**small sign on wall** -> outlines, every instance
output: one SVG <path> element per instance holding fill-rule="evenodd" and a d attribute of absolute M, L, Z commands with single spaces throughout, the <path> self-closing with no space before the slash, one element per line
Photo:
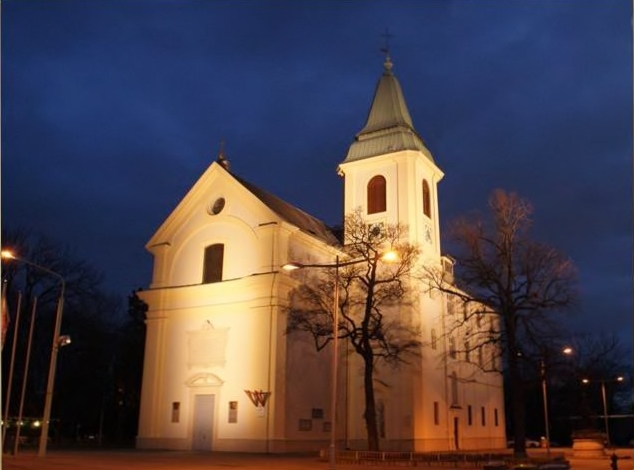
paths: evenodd
<path fill-rule="evenodd" d="M 237 401 L 230 401 L 229 403 L 228 416 L 228 422 L 231 423 L 237 423 L 238 403 Z"/>
<path fill-rule="evenodd" d="M 262 407 L 266 406 L 266 404 L 272 392 L 266 392 L 262 390 L 244 390 L 247 395 L 253 404 L 257 407 Z"/>
<path fill-rule="evenodd" d="M 268 400 L 272 392 L 266 392 L 262 390 L 244 390 L 247 395 L 253 404 L 256 408 L 256 413 L 258 417 L 265 417 L 266 413 L 265 408 Z"/>

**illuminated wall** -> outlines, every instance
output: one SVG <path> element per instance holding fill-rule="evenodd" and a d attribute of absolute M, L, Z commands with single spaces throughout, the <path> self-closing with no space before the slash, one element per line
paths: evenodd
<path fill-rule="evenodd" d="M 464 342 L 475 329 L 475 319 L 458 329 L 453 328 L 454 315 L 448 315 L 443 295 L 422 294 L 416 303 L 391 313 L 401 315 L 402 319 L 411 318 L 411 324 L 419 327 L 421 345 L 418 356 L 408 357 L 408 362 L 395 369 L 383 365 L 375 370 L 375 392 L 379 418 L 381 449 L 397 451 L 430 451 L 496 449 L 504 448 L 506 440 L 503 383 L 501 374 L 483 372 L 479 365 L 479 355 L 476 349 L 466 356 Z M 351 354 L 342 367 L 347 395 L 344 413 L 346 417 L 345 442 L 349 448 L 364 448 L 366 444 L 366 431 L 363 417 L 364 413 L 362 363 L 356 354 Z M 490 346 L 484 348 L 483 360 L 490 361 L 495 349 Z M 455 341 L 457 351 L 454 358 L 450 352 L 450 337 Z M 482 323 L 481 328 L 489 327 Z"/>
<path fill-rule="evenodd" d="M 287 293 L 299 282 L 278 268 L 287 261 L 330 263 L 336 254 L 335 249 L 281 218 L 215 162 L 205 173 L 146 245 L 154 256 L 154 274 L 149 289 L 139 294 L 149 305 L 140 420 L 137 444 L 139 448 L 185 449 L 263 452 L 281 452 L 315 450 L 327 447 L 332 424 L 330 407 L 331 349 L 316 353 L 311 338 L 286 334 Z M 382 449 L 411 451 L 492 448 L 502 448 L 505 440 L 502 377 L 478 372 L 473 363 L 449 357 L 448 330 L 451 319 L 443 296 L 414 295 L 412 304 L 393 311 L 421 329 L 421 354 L 399 369 L 377 368 L 377 400 L 380 416 Z M 361 364 L 342 341 L 340 355 L 337 435 L 340 446 L 363 449 L 366 445 Z M 412 177 L 405 179 L 410 190 L 400 187 L 388 191 L 387 212 L 372 217 L 391 223 L 421 214 L 420 186 L 421 178 L 439 178 L 440 172 L 421 163 Z M 411 164 L 411 155 L 401 159 L 385 159 L 347 167 L 347 176 L 358 183 L 346 185 L 346 194 L 364 189 L 371 174 L 385 174 L 388 186 L 402 178 Z M 221 243 L 224 247 L 222 282 L 202 283 L 205 247 Z M 439 261 L 440 245 L 435 239 L 426 242 L 424 262 Z M 436 188 L 433 184 L 433 215 L 431 223 L 438 228 Z M 411 240 L 420 243 L 421 225 L 414 219 Z M 463 342 L 466 329 L 454 331 L 454 341 Z M 431 346 L 432 329 L 437 340 Z M 362 192 L 352 198 L 365 199 Z"/>
<path fill-rule="evenodd" d="M 151 288 L 138 294 L 149 306 L 140 420 L 137 447 L 144 448 L 187 449 L 232 451 L 275 452 L 319 449 L 328 439 L 324 398 L 329 395 L 328 352 L 319 356 L 300 339 L 286 336 L 286 315 L 283 308 L 290 285 L 286 274 L 280 274 L 279 267 L 289 259 L 289 253 L 299 257 L 308 249 L 312 255 L 328 252 L 329 247 L 287 223 L 214 162 L 147 244 L 156 261 Z M 225 245 L 221 282 L 202 283 L 205 247 L 215 244 Z M 224 200 L 222 210 L 214 213 L 214 202 Z"/>
<path fill-rule="evenodd" d="M 419 152 L 407 150 L 341 164 L 338 169 L 345 179 L 345 213 L 350 213 L 359 207 L 367 214 L 367 184 L 373 176 L 380 175 L 386 179 L 387 197 L 386 211 L 367 215 L 367 217 L 368 222 L 383 222 L 393 224 L 399 223 L 408 227 L 410 241 L 423 249 L 425 256 L 440 256 L 440 246 L 437 185 L 445 174 L 430 160 Z M 423 216 L 422 181 L 427 179 L 431 192 L 431 217 Z"/>
<path fill-rule="evenodd" d="M 317 220 L 232 175 L 226 170 L 224 157 L 210 166 L 146 244 L 155 261 L 150 288 L 138 295 L 149 304 L 138 447 L 153 448 L 270 452 L 313 450 L 327 446 L 330 437 L 331 349 L 316 353 L 311 339 L 297 334 L 286 334 L 286 311 L 289 291 L 300 281 L 279 269 L 285 262 L 330 263 L 338 253 L 325 241 L 334 242 Z M 470 321 L 456 327 L 456 313 L 443 295 L 430 295 L 412 278 L 410 300 L 385 314 L 396 315 L 420 331 L 420 353 L 398 369 L 379 366 L 376 371 L 376 391 L 382 449 L 411 451 L 502 448 L 505 444 L 502 377 L 498 374 L 484 374 L 479 364 L 497 353 L 490 346 L 479 352 L 455 354 L 474 333 L 487 327 Z M 344 178 L 344 215 L 361 208 L 368 223 L 402 224 L 408 228 L 407 240 L 422 250 L 421 265 L 442 266 L 438 185 L 444 175 L 414 128 L 390 58 L 386 57 L 365 126 L 356 136 L 337 172 Z M 340 447 L 363 449 L 366 445 L 362 365 L 343 340 L 340 349 L 336 431 Z M 368 183 L 385 180 L 385 205 L 372 199 L 373 211 L 368 211 Z"/>
<path fill-rule="evenodd" d="M 419 294 L 426 289 L 412 280 L 411 302 L 391 313 L 421 330 L 419 357 L 409 359 L 409 363 L 397 369 L 382 367 L 377 370 L 377 404 L 380 408 L 381 448 L 402 451 L 425 451 L 467 449 L 505 448 L 504 400 L 501 375 L 482 372 L 475 364 L 462 357 L 450 357 L 449 337 L 462 345 L 472 326 L 450 330 L 446 299 L 440 295 Z M 385 148 L 385 153 L 346 161 L 339 165 L 339 173 L 345 180 L 345 212 L 349 213 L 360 207 L 368 223 L 402 224 L 408 229 L 407 240 L 421 249 L 420 264 L 440 266 L 442 253 L 437 185 L 444 176 L 427 151 L 405 150 L 393 152 Z M 346 441 L 353 448 L 362 448 L 367 437 L 363 420 L 364 404 L 360 399 L 363 380 L 360 361 L 352 355 L 347 364 Z M 368 184 L 377 174 L 386 179 L 386 202 L 384 211 L 368 213 Z M 427 182 L 429 190 L 429 212 L 425 213 L 423 201 L 423 181 Z M 435 337 L 433 348 L 431 344 L 432 331 Z"/>

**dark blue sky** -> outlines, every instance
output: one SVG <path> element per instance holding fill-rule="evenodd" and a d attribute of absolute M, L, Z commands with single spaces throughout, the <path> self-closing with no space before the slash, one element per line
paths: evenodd
<path fill-rule="evenodd" d="M 335 172 L 356 132 L 362 129 L 382 66 L 382 31 L 391 30 L 391 56 L 415 125 L 446 175 L 440 186 L 441 222 L 485 205 L 492 188 L 514 190 L 535 204 L 535 237 L 564 250 L 575 262 L 580 272 L 581 303 L 573 323 L 581 330 L 618 332 L 631 344 L 632 318 L 632 3 L 626 0 L 286 1 L 208 1 L 158 0 L 154 1 L 4 0 L 2 6 L 2 223 L 9 227 L 29 227 L 68 245 L 106 274 L 106 287 L 122 294 L 151 283 L 151 258 L 144 250 L 145 243 L 216 156 L 222 139 L 234 172 L 333 225 L 341 219 L 341 182 Z"/>

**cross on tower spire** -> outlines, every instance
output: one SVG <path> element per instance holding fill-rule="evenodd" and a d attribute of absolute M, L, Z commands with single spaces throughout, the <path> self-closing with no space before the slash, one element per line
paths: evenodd
<path fill-rule="evenodd" d="M 390 39 L 394 37 L 389 31 L 390 30 L 386 28 L 385 32 L 381 35 L 384 39 L 385 45 L 379 50 L 385 54 L 385 59 L 384 66 L 386 72 L 391 72 L 392 64 L 390 56 L 390 49 L 389 45 Z"/>
<path fill-rule="evenodd" d="M 225 155 L 224 148 L 224 140 L 223 138 L 220 142 L 220 147 L 218 155 L 217 162 L 223 166 L 226 170 L 229 170 L 230 165 Z"/>

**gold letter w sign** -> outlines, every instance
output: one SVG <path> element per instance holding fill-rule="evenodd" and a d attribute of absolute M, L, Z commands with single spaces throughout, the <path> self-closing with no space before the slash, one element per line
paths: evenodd
<path fill-rule="evenodd" d="M 258 390 L 249 391 L 251 390 L 244 390 L 252 402 L 256 407 L 264 407 L 271 393 L 272 392 L 265 392 L 261 390 L 257 391 Z"/>

